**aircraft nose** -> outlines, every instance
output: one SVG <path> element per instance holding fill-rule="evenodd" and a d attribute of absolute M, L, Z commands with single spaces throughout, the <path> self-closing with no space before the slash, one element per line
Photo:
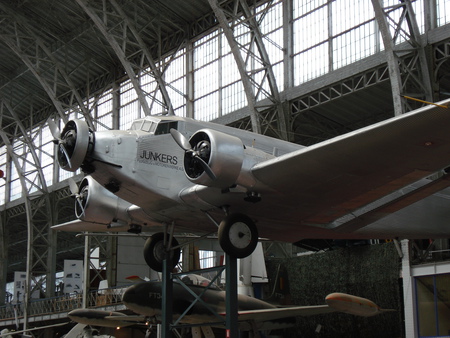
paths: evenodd
<path fill-rule="evenodd" d="M 133 286 L 128 287 L 124 293 L 122 297 L 122 301 L 126 303 L 132 302 L 136 297 L 136 288 L 133 284 Z"/>

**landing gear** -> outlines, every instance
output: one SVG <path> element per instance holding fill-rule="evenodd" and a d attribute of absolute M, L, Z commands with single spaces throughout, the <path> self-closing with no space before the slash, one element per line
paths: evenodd
<path fill-rule="evenodd" d="M 241 214 L 230 214 L 220 223 L 218 232 L 219 242 L 223 250 L 230 256 L 238 258 L 243 258 L 248 256 L 253 252 L 257 245 L 258 241 L 258 234 L 256 226 L 252 220 L 248 216 Z"/>
<path fill-rule="evenodd" d="M 153 234 L 150 238 L 148 238 L 144 246 L 144 258 L 149 267 L 158 272 L 162 272 L 163 268 L 163 262 L 167 254 L 169 254 L 171 259 L 172 265 L 172 269 L 176 266 L 180 258 L 181 249 L 178 246 L 178 241 L 173 237 L 169 248 L 178 247 L 174 249 L 168 250 L 164 242 L 164 233 L 161 232 Z"/>

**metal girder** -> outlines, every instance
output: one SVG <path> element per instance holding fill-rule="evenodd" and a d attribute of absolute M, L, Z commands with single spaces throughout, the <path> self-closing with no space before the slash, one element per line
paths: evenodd
<path fill-rule="evenodd" d="M 266 10 L 270 8 L 271 2 L 267 3 L 265 8 L 261 12 L 256 14 L 252 12 L 245 1 L 239 0 L 235 0 L 231 5 L 227 2 L 226 6 L 221 6 L 217 0 L 208 0 L 208 1 L 216 16 L 230 47 L 239 71 L 246 96 L 250 113 L 250 117 L 253 131 L 259 133 L 270 130 L 279 138 L 287 140 L 288 136 L 286 119 L 286 115 L 284 111 L 284 106 L 281 100 L 273 70 L 263 39 L 264 39 L 259 27 L 259 23 L 256 18 L 264 16 Z M 237 27 L 244 28 L 249 36 L 247 45 L 240 43 L 234 33 Z M 277 116 L 276 120 L 277 124 L 275 128 L 273 126 L 274 119 L 265 120 L 265 116 L 271 116 L 273 113 Z M 267 115 L 259 114 L 268 110 L 273 112 Z M 263 125 L 267 128 L 265 130 L 261 129 Z"/>
<path fill-rule="evenodd" d="M 91 19 L 111 46 L 122 65 L 136 92 L 140 104 L 145 115 L 151 115 L 151 105 L 147 102 L 147 98 L 151 98 L 152 105 L 155 102 L 162 106 L 169 114 L 173 115 L 173 109 L 169 95 L 163 77 L 163 72 L 159 70 L 140 34 L 125 12 L 115 0 L 106 1 L 90 2 L 83 0 L 76 0 L 77 2 Z M 150 68 L 150 73 L 157 83 L 157 87 L 153 94 L 144 92 L 138 79 L 141 72 L 145 70 L 147 63 Z M 128 3 L 129 6 L 135 6 L 138 11 L 138 3 Z M 158 89 L 162 97 L 162 101 L 157 98 Z"/>
<path fill-rule="evenodd" d="M 54 249 L 56 243 L 54 233 L 48 230 L 52 224 L 52 210 L 51 203 L 46 184 L 45 179 L 40 166 L 40 161 L 32 141 L 25 129 L 13 110 L 7 103 L 0 101 L 0 120 L 9 116 L 16 120 L 17 127 L 17 131 L 15 135 L 8 135 L 4 130 L 0 130 L 0 136 L 14 165 L 21 183 L 27 220 L 27 256 L 25 300 L 24 303 L 25 308 L 24 313 L 24 329 L 27 329 L 28 319 L 28 305 L 30 301 L 32 292 L 36 290 L 40 292 L 44 292 L 48 296 L 52 296 L 55 277 L 55 253 Z M 17 143 L 22 146 L 17 147 L 11 143 L 11 138 Z M 31 195 L 34 190 L 38 190 L 38 194 Z M 48 285 L 44 289 L 44 283 Z M 32 162 L 29 158 L 31 153 Z M 33 180 L 29 179 L 34 176 Z"/>
<path fill-rule="evenodd" d="M 6 231 L 5 225 L 4 218 L 5 213 L 3 211 L 0 215 L 0 276 L 3 276 L 0 280 L 0 305 L 5 305 L 6 287 L 6 279 L 8 263 L 8 242 L 7 238 L 8 238 Z"/>
<path fill-rule="evenodd" d="M 0 4 L 0 9 L 6 13 L 10 21 L 9 25 L 14 26 L 14 34 L 13 39 L 6 34 L 2 35 L 4 41 L 24 62 L 35 75 L 38 74 L 39 81 L 44 88 L 53 87 L 46 90 L 53 102 L 57 102 L 56 106 L 63 121 L 68 122 L 63 110 L 62 115 L 59 108 L 62 107 L 62 103 L 57 97 L 63 93 L 70 92 L 75 98 L 77 103 L 80 108 L 82 113 L 90 127 L 94 128 L 90 113 L 83 100 L 66 70 L 60 63 L 53 54 L 50 47 L 46 45 L 40 37 L 34 33 L 34 29 L 29 25 L 26 19 L 18 15 L 12 10 L 4 4 Z M 7 24 L 3 20 L 2 25 Z"/>
<path fill-rule="evenodd" d="M 365 73 L 358 74 L 334 84 L 324 87 L 293 100 L 292 100 L 291 104 L 292 122 L 300 114 L 317 106 L 343 97 L 368 88 L 370 87 L 389 80 L 389 68 L 385 65 L 380 65 L 379 67 L 363 72 Z"/>
<path fill-rule="evenodd" d="M 74 96 L 81 111 L 91 128 L 94 128 L 89 111 L 66 70 L 60 63 L 53 54 L 50 47 L 45 44 L 43 40 L 36 35 L 33 28 L 28 24 L 26 19 L 18 15 L 6 5 L 1 2 L 0 10 L 5 13 L 6 19 L 2 20 L 2 29 L 0 35 L 0 39 L 12 50 L 20 57 L 23 62 L 34 75 L 37 79 L 52 101 L 63 121 L 67 123 L 67 119 L 64 108 L 68 109 L 72 107 L 64 107 L 62 102 L 57 98 L 62 95 L 69 92 Z"/>
<path fill-rule="evenodd" d="M 435 66 L 433 75 L 438 83 L 440 77 L 447 73 L 446 69 L 449 68 L 444 68 L 450 59 L 450 39 L 436 44 L 433 48 L 433 54 L 435 57 Z M 438 99 L 441 99 L 440 95 L 445 95 L 446 97 L 450 96 L 450 92 L 441 92 L 438 84 L 436 84 L 437 88 L 438 95 Z M 440 68 L 443 67 L 443 69 Z"/>
<path fill-rule="evenodd" d="M 433 101 L 430 73 L 428 69 L 428 64 L 424 48 L 425 44 L 421 38 L 416 18 L 410 0 L 401 0 L 397 5 L 389 7 L 383 7 L 382 0 L 371 0 L 375 13 L 375 17 L 377 21 L 383 41 L 390 75 L 395 115 L 399 115 L 415 108 L 410 106 L 410 102 L 403 98 L 405 95 L 424 100 Z M 407 49 L 399 44 L 404 41 L 408 45 Z M 399 13 L 400 10 L 401 12 L 398 18 L 393 17 Z"/>
<path fill-rule="evenodd" d="M 311 92 L 305 95 L 302 95 L 297 98 L 290 101 L 290 110 L 292 125 L 289 127 L 292 129 L 297 117 L 303 113 L 315 107 L 343 97 L 379 84 L 389 80 L 389 74 L 387 65 L 383 64 L 376 68 L 371 69 L 338 82 Z M 248 119 L 241 119 L 232 124 L 235 127 L 242 129 L 250 130 Z"/>
<path fill-rule="evenodd" d="M 91 285 L 96 281 L 108 280 L 108 287 L 116 286 L 117 250 L 117 236 L 104 236 L 96 234 L 92 236 L 86 233 L 85 240 L 84 267 L 83 294 L 83 307 L 88 307 L 88 299 Z M 106 271 L 106 275 L 101 273 Z"/>
<path fill-rule="evenodd" d="M 170 97 L 167 91 L 166 84 L 163 79 L 163 74 L 157 66 L 144 42 L 140 36 L 138 32 L 131 21 L 122 9 L 115 0 L 110 0 L 112 4 L 117 12 L 123 19 L 126 25 L 131 32 L 141 48 L 142 48 L 142 52 L 145 57 L 150 68 L 150 73 L 158 84 L 159 89 L 163 98 L 164 103 L 167 111 L 169 115 L 174 115 L 174 112 Z"/>

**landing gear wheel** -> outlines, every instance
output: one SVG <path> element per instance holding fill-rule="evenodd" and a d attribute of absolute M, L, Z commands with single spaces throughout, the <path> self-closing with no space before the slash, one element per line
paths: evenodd
<path fill-rule="evenodd" d="M 247 257 L 253 252 L 257 245 L 258 241 L 258 234 L 256 226 L 252 220 L 248 216 L 241 214 L 230 214 L 220 224 L 218 232 L 219 243 L 224 251 L 232 257 L 241 258 Z"/>
<path fill-rule="evenodd" d="M 144 247 L 144 258 L 149 267 L 158 272 L 162 272 L 163 268 L 163 262 L 166 256 L 167 251 L 164 245 L 164 233 L 160 232 L 161 233 L 156 233 L 146 240 Z M 177 264 L 180 258 L 181 248 L 176 248 L 178 249 L 173 249 L 168 252 L 170 255 L 172 263 L 171 269 L 173 269 Z M 174 247 L 179 245 L 178 241 L 174 238 L 172 238 L 171 247 Z"/>

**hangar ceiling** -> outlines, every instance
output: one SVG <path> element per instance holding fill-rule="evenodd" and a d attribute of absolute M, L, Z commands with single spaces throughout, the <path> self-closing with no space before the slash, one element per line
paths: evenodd
<path fill-rule="evenodd" d="M 135 29 L 155 60 L 169 51 L 175 50 L 185 41 L 209 28 L 215 23 L 207 1 L 198 0 L 188 1 L 176 0 L 168 2 L 155 0 L 149 1 L 50 1 L 0 1 L 0 99 L 8 103 L 20 120 L 28 127 L 47 117 L 51 111 L 72 106 L 89 95 L 101 89 L 107 84 L 124 77 L 125 71 L 115 50 L 95 24 L 95 17 L 103 19 L 109 11 L 108 20 L 117 22 L 109 22 L 107 27 L 127 25 L 125 20 L 112 14 L 117 13 L 116 6 L 132 21 Z M 140 57 L 142 47 L 137 43 L 129 43 L 135 39 L 132 34 L 122 37 L 128 40 L 126 58 Z M 2 129 L 12 128 L 13 120 L 2 119 Z M 148 66 L 140 61 L 134 63 Z"/>
<path fill-rule="evenodd" d="M 148 68 L 149 58 L 154 61 L 177 50 L 184 43 L 216 26 L 218 22 L 207 0 L 193 0 L 189 1 L 175 0 L 169 3 L 161 0 L 146 1 L 142 0 L 126 1 L 122 0 L 100 1 L 77 0 L 43 1 L 0 1 L 0 100 L 6 105 L 2 111 L 1 128 L 14 136 L 15 120 L 20 120 L 26 128 L 32 127 L 57 111 L 61 116 L 68 108 L 77 105 L 83 109 L 83 100 L 114 82 L 126 78 L 134 68 Z M 372 122 L 392 115 L 392 108 L 390 100 L 391 88 L 388 82 L 367 88 L 357 95 L 349 95 L 337 103 L 318 105 L 299 119 L 304 122 L 297 141 L 303 141 L 307 144 L 313 143 Z M 448 62 L 441 62 L 438 77 L 437 99 L 444 99 L 450 92 Z M 322 86 L 320 82 L 303 86 L 311 91 Z M 311 133 L 311 139 L 304 140 L 300 135 Z M 131 69 L 124 68 L 124 62 L 130 62 Z M 239 114 L 229 116 L 233 120 L 239 120 Z M 124 55 L 113 44 L 120 44 Z M 297 122 L 291 121 L 293 130 Z M 102 33 L 102 25 L 108 31 Z M 87 108 L 82 113 L 89 115 Z M 229 6 L 233 6 L 233 1 L 229 1 Z M 251 6 L 254 1 L 247 1 Z M 145 58 L 145 51 L 150 54 Z M 336 76 L 336 81 L 343 80 Z M 229 124 L 235 121 L 224 121 Z"/>

